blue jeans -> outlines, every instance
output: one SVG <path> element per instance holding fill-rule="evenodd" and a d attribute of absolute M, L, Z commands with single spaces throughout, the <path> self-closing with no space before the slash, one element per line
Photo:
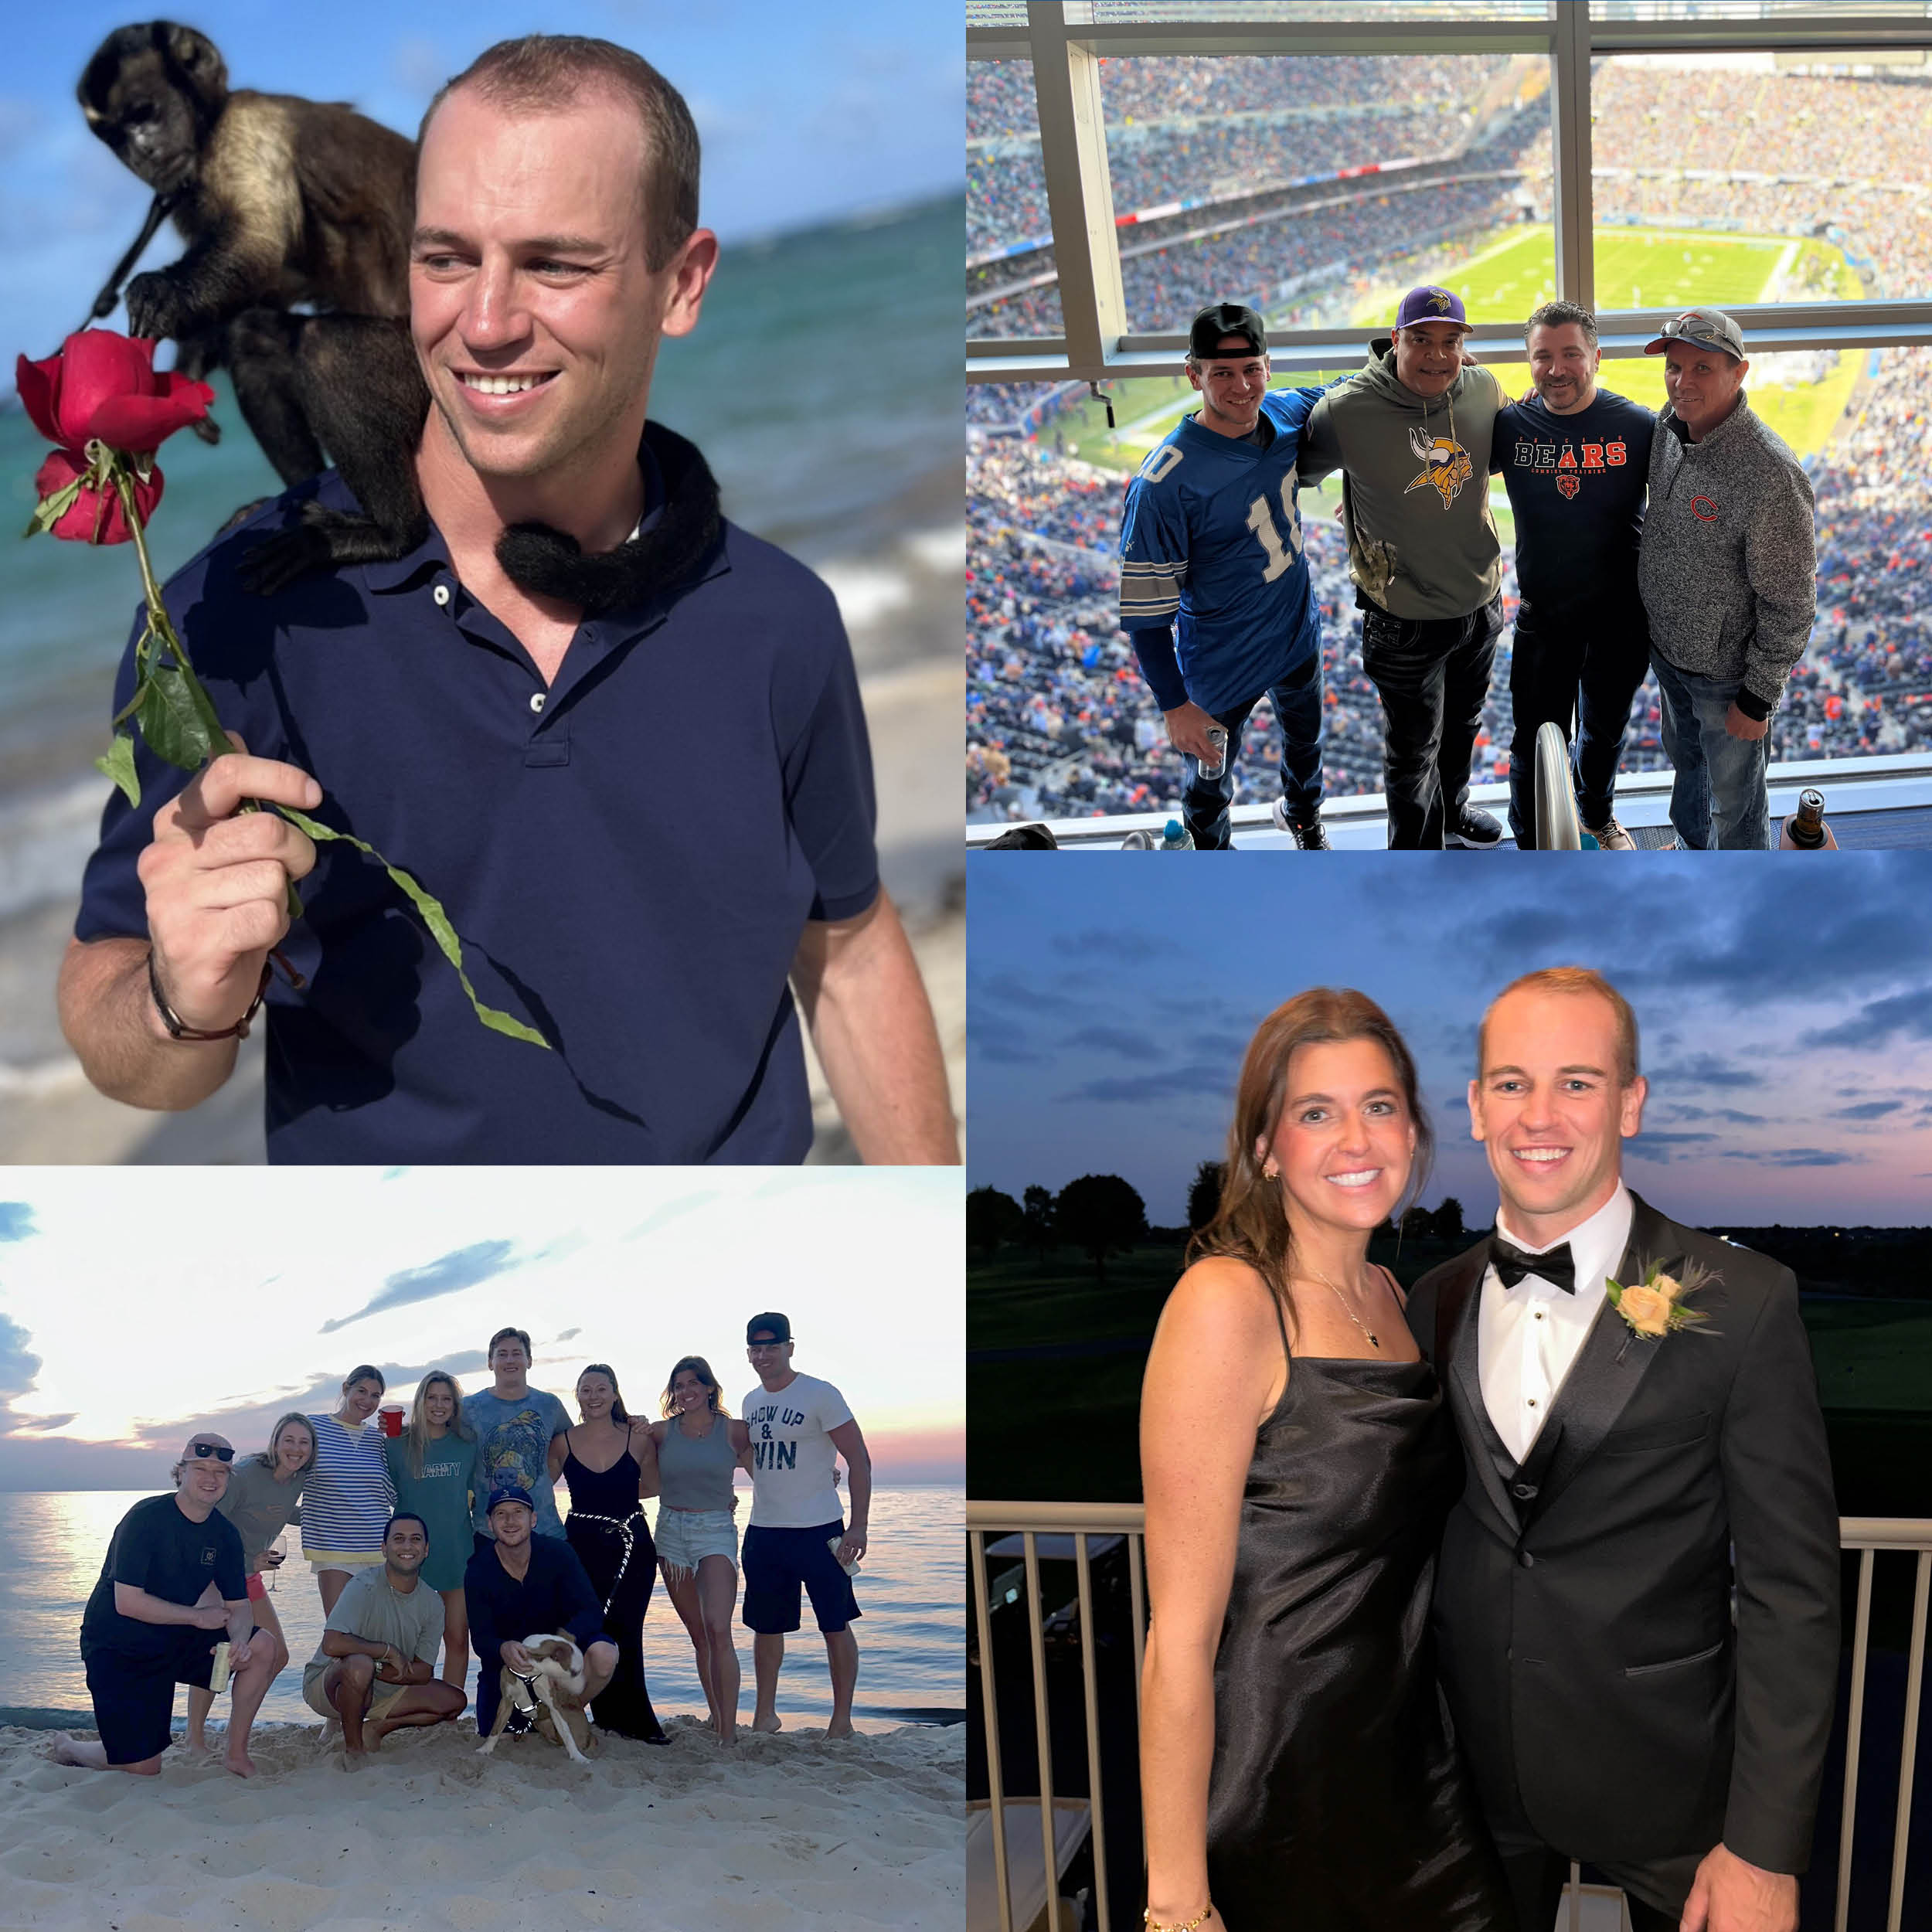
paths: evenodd
<path fill-rule="evenodd" d="M 1312 823 L 1318 814 L 1322 794 L 1321 737 L 1323 726 L 1321 664 L 1318 651 L 1313 652 L 1267 690 L 1283 738 L 1281 775 L 1289 817 L 1299 824 Z M 1229 824 L 1235 767 L 1247 720 L 1262 694 L 1215 717 L 1228 732 L 1226 759 L 1218 777 L 1202 777 L 1198 760 L 1183 753 L 1185 778 L 1182 800 L 1183 819 L 1199 850 L 1230 849 Z"/>
<path fill-rule="evenodd" d="M 1679 670 L 1655 654 L 1652 658 L 1662 699 L 1662 734 L 1664 749 L 1675 771 L 1669 816 L 1681 844 L 1692 849 L 1769 849 L 1770 841 L 1767 776 L 1770 733 L 1754 740 L 1733 737 L 1726 730 L 1726 717 L 1743 680 L 1707 677 Z"/>

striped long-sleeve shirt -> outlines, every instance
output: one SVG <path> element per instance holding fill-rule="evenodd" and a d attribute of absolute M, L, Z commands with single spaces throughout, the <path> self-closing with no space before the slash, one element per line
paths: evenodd
<path fill-rule="evenodd" d="M 304 1555 L 366 1555 L 379 1551 L 395 1498 L 379 1428 L 372 1423 L 352 1430 L 330 1413 L 308 1417 L 316 1434 L 317 1460 L 307 1476 L 301 1501 L 302 1537 Z"/>

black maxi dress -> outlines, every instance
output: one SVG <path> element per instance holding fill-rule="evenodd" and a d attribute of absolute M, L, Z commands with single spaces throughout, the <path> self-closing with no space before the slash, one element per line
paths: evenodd
<path fill-rule="evenodd" d="M 1230 1932 L 1509 1932 L 1515 1923 L 1502 1872 L 1452 1740 L 1436 1676 L 1428 1620 L 1437 1541 L 1464 1482 L 1461 1451 L 1432 1367 L 1426 1362 L 1291 1356 L 1287 1389 L 1258 1434 L 1243 1497 L 1234 1575 L 1216 1665 L 1216 1739 L 1209 1792 L 1208 1859 L 1212 1897 Z"/>
<path fill-rule="evenodd" d="M 572 1505 L 565 1525 L 566 1537 L 581 1561 L 604 1607 L 604 1633 L 618 1648 L 618 1665 L 611 1682 L 593 1702 L 592 1716 L 599 1727 L 619 1735 L 655 1742 L 668 1741 L 649 1701 L 644 1668 L 641 1628 L 654 1584 L 657 1560 L 651 1532 L 638 1500 L 639 1465 L 628 1449 L 608 1470 L 591 1471 L 569 1451 L 563 1469 Z"/>

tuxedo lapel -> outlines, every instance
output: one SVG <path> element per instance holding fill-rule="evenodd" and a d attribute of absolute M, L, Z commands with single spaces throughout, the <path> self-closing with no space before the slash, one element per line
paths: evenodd
<path fill-rule="evenodd" d="M 1519 1519 L 1488 1444 L 1495 1434 L 1484 1403 L 1479 1379 L 1478 1318 L 1481 1285 L 1487 1270 L 1488 1250 L 1486 1243 L 1457 1264 L 1458 1272 L 1438 1294 L 1436 1313 L 1435 1357 L 1442 1383 L 1468 1460 L 1502 1524 L 1514 1539 Z"/>
<path fill-rule="evenodd" d="M 1525 1513 L 1526 1532 L 1546 1512 L 1615 1424 L 1668 1337 L 1649 1339 L 1635 1335 L 1606 1298 L 1525 1464 L 1525 1477 L 1536 1483 L 1536 1492 Z M 1669 1224 L 1633 1194 L 1633 1215 L 1628 1244 L 1613 1277 L 1625 1286 L 1641 1278 L 1641 1267 L 1655 1261 L 1672 1271 L 1682 1257 L 1668 1250 L 1672 1238 Z"/>

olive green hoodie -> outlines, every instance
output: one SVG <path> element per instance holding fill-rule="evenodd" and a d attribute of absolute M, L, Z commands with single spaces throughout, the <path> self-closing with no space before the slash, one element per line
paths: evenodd
<path fill-rule="evenodd" d="M 1363 595 L 1392 615 L 1410 619 L 1454 618 L 1479 609 L 1496 594 L 1502 577 L 1499 538 L 1488 505 L 1489 461 L 1495 417 L 1508 400 L 1496 376 L 1485 367 L 1466 364 L 1444 396 L 1425 401 L 1396 376 L 1394 351 L 1386 336 L 1371 344 L 1371 357 L 1363 370 L 1321 396 L 1303 431 L 1298 474 L 1305 484 L 1340 468 L 1352 580 Z"/>

